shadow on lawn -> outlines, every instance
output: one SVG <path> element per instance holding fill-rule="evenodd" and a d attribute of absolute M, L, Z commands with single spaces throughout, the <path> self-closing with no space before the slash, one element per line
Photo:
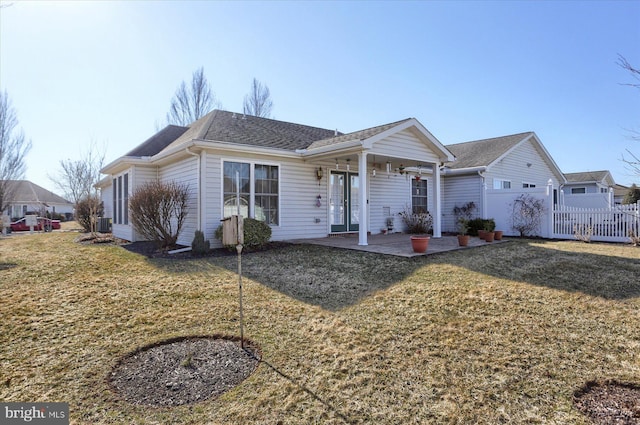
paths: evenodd
<path fill-rule="evenodd" d="M 243 255 L 242 262 L 243 275 L 277 291 L 303 302 L 319 306 L 327 310 L 336 311 L 354 304 L 369 294 L 378 290 L 387 288 L 402 280 L 424 264 L 424 261 L 350 250 L 301 244 L 259 253 Z M 215 258 L 215 263 L 231 271 L 237 271 L 237 257 Z"/>
<path fill-rule="evenodd" d="M 640 297 L 640 249 L 629 246 L 611 245 L 612 247 L 628 249 L 636 258 L 613 256 L 576 251 L 564 251 L 554 248 L 553 242 L 541 240 L 514 240 L 510 243 L 502 245 L 488 246 L 476 251 L 460 251 L 434 258 L 434 263 L 451 264 L 461 266 L 469 270 L 499 278 L 522 282 L 564 291 L 581 293 L 610 300 L 621 300 Z M 579 246 L 581 242 L 574 242 Z"/>
<path fill-rule="evenodd" d="M 581 292 L 588 295 L 613 300 L 621 300 L 640 297 L 640 249 L 629 247 L 639 258 L 620 257 L 554 249 L 553 242 L 541 240 L 516 240 L 503 244 L 455 251 L 422 257 L 406 258 L 351 250 L 310 245 L 293 245 L 257 253 L 243 254 L 242 264 L 244 276 L 295 299 L 333 312 L 353 305 L 374 292 L 385 289 L 401 281 L 425 265 L 445 265 L 462 267 L 474 272 L 499 278 L 570 292 Z M 233 272 L 237 272 L 237 256 L 210 258 L 210 262 Z M 170 261 L 172 271 L 189 272 L 208 265 L 188 262 L 179 267 Z M 163 268 L 163 260 L 155 263 Z"/>

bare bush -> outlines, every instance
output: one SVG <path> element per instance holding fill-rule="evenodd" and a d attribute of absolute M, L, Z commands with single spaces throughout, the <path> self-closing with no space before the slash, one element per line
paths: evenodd
<path fill-rule="evenodd" d="M 130 199 L 131 220 L 136 231 L 148 240 L 157 242 L 161 248 L 165 248 L 175 245 L 188 213 L 188 201 L 189 195 L 188 186 L 175 182 L 164 183 L 160 182 L 149 182 L 137 189 Z"/>
<path fill-rule="evenodd" d="M 512 212 L 511 216 L 512 228 L 520 233 L 520 237 L 535 236 L 539 230 L 545 210 L 544 204 L 544 200 L 536 198 L 528 194 L 521 194 L 511 203 Z"/>
<path fill-rule="evenodd" d="M 579 240 L 586 243 L 590 243 L 593 232 L 593 227 L 590 225 L 581 223 L 579 224 L 574 224 L 574 236 Z"/>
<path fill-rule="evenodd" d="M 76 220 L 82 227 L 85 232 L 95 232 L 97 217 L 104 215 L 104 206 L 99 197 L 94 195 L 86 195 L 75 204 L 75 210 Z"/>

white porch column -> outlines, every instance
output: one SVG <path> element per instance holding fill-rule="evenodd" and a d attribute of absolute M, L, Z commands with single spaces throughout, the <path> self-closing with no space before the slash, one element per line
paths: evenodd
<path fill-rule="evenodd" d="M 439 164 L 435 163 L 433 167 L 434 167 L 434 181 L 435 206 L 435 213 L 433 225 L 433 235 L 435 238 L 439 238 L 442 236 L 441 231 L 442 205 L 441 182 L 441 174 Z"/>
<path fill-rule="evenodd" d="M 367 233 L 368 217 L 368 206 L 367 199 L 368 201 L 367 178 L 367 152 L 362 152 L 358 154 L 358 172 L 360 188 L 359 189 L 359 241 L 358 245 L 364 246 L 368 245 Z"/>

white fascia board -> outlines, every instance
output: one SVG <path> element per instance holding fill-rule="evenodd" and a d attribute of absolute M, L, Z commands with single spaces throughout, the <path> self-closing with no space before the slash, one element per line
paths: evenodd
<path fill-rule="evenodd" d="M 105 175 L 115 174 L 133 165 L 149 165 L 151 162 L 151 157 L 130 157 L 124 156 L 117 159 L 103 167 L 100 171 L 101 174 L 107 174 Z"/>
<path fill-rule="evenodd" d="M 450 162 L 455 161 L 455 156 L 431 133 L 415 118 L 412 118 L 408 120 L 367 139 L 363 140 L 363 145 L 367 148 L 372 148 L 375 143 L 398 132 L 402 131 L 408 128 L 415 127 L 429 142 L 440 154 L 438 156 L 442 162 Z"/>
<path fill-rule="evenodd" d="M 163 162 L 174 156 L 184 154 L 187 148 L 192 148 L 202 150 L 214 150 L 238 153 L 245 153 L 262 154 L 271 156 L 295 158 L 300 158 L 300 154 L 288 150 L 280 149 L 266 148 L 257 146 L 240 144 L 225 142 L 217 142 L 194 139 L 190 142 L 183 143 L 172 148 L 161 152 L 152 157 L 152 163 Z"/>
<path fill-rule="evenodd" d="M 347 151 L 353 151 L 353 148 L 358 148 L 362 149 L 363 143 L 359 140 L 351 140 L 344 142 L 324 146 L 308 150 L 309 149 L 298 151 L 304 157 L 313 157 L 320 156 L 324 154 L 328 154 L 332 155 L 348 153 Z"/>
<path fill-rule="evenodd" d="M 561 185 L 566 183 L 566 179 L 564 175 L 559 167 L 553 158 L 550 154 L 546 149 L 535 133 L 532 134 L 534 142 L 538 145 L 539 149 L 543 152 L 545 157 L 544 159 L 555 173 L 558 180 Z"/>

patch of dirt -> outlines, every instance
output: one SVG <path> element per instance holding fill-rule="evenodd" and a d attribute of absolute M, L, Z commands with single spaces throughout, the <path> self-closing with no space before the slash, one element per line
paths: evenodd
<path fill-rule="evenodd" d="M 576 408 L 586 415 L 596 424 L 609 425 L 640 425 L 640 386 L 632 384 L 619 383 L 614 381 L 609 381 L 599 382 L 593 381 L 588 383 L 574 394 L 574 404 Z"/>
<path fill-rule="evenodd" d="M 254 372 L 260 360 L 261 352 L 255 343 L 245 340 L 244 349 L 240 348 L 240 339 L 222 336 L 205 337 L 201 336 L 178 338 L 144 347 L 122 358 L 110 373 L 108 380 L 113 390 L 129 403 L 159 407 L 175 406 L 200 402 L 218 396 L 239 384 Z"/>

